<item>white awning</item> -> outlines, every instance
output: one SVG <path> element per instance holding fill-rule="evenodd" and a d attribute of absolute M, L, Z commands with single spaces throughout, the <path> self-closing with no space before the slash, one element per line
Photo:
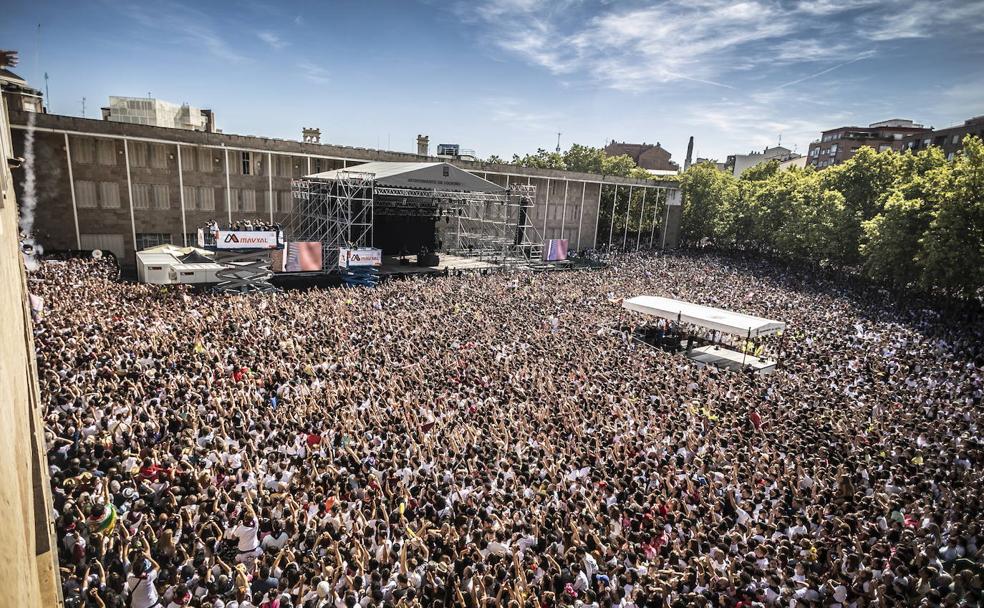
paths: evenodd
<path fill-rule="evenodd" d="M 638 296 L 624 300 L 623 308 L 649 315 L 674 321 L 678 320 L 686 323 L 735 335 L 746 336 L 761 336 L 774 334 L 785 330 L 785 322 L 777 321 L 673 299 L 653 296 Z"/>
<path fill-rule="evenodd" d="M 358 165 L 351 165 L 346 168 L 317 173 L 306 177 L 333 180 L 346 173 L 370 173 L 374 175 L 374 180 L 377 185 L 401 188 L 416 188 L 428 190 L 444 190 L 451 191 L 503 193 L 505 188 L 445 162 L 396 162 L 374 161 Z"/>

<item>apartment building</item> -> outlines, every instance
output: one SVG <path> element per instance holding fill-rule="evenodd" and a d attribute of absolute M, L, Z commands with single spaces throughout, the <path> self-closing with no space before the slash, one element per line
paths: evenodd
<path fill-rule="evenodd" d="M 823 131 L 820 138 L 809 145 L 807 164 L 817 168 L 822 168 L 841 163 L 849 159 L 864 145 L 879 151 L 890 149 L 900 151 L 904 148 L 904 140 L 908 137 L 932 131 L 930 129 L 907 119 L 892 119 L 874 123 L 866 127 L 846 126 Z"/>
<path fill-rule="evenodd" d="M 962 149 L 964 136 L 975 135 L 984 140 L 984 115 L 968 119 L 961 125 L 911 135 L 903 138 L 903 148 L 918 151 L 934 146 L 942 148 L 944 155 L 951 160 L 957 152 Z"/>

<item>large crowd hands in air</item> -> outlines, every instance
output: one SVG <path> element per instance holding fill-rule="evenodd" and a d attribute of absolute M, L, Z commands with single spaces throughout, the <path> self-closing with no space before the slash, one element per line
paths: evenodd
<path fill-rule="evenodd" d="M 116 282 L 105 262 L 47 263 L 29 279 L 32 292 L 44 298 L 44 311 L 35 328 L 62 580 L 69 606 L 224 607 L 599 606 L 982 606 L 982 398 L 984 391 L 983 326 L 917 306 L 900 306 L 879 290 L 756 262 L 702 255 L 618 256 L 607 269 L 581 272 L 452 277 L 389 282 L 375 289 L 336 289 L 231 297 Z M 785 347 L 778 372 L 767 377 L 709 369 L 632 340 L 627 330 L 645 320 L 619 307 L 619 299 L 644 294 L 673 297 L 787 321 L 786 336 L 769 341 L 767 353 Z"/>

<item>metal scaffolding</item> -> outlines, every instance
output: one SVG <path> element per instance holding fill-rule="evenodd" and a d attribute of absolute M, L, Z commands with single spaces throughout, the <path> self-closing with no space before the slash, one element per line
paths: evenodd
<path fill-rule="evenodd" d="M 332 179 L 306 177 L 292 181 L 293 207 L 288 220 L 288 233 L 292 241 L 313 241 L 322 243 L 323 257 L 323 268 L 328 272 L 337 272 L 339 249 L 348 246 L 355 247 L 372 246 L 372 239 L 375 190 L 373 174 L 355 171 L 341 171 Z"/>
<path fill-rule="evenodd" d="M 514 184 L 504 194 L 489 194 L 474 196 L 465 197 L 457 213 L 452 233 L 453 245 L 450 252 L 456 255 L 471 256 L 505 266 L 536 266 L 541 264 L 543 245 L 539 232 L 530 220 L 535 198 L 535 186 Z"/>
<path fill-rule="evenodd" d="M 475 192 L 381 186 L 375 183 L 373 174 L 355 171 L 340 171 L 330 179 L 307 177 L 294 180 L 292 186 L 294 205 L 288 220 L 289 239 L 295 241 L 317 241 L 322 243 L 325 272 L 337 272 L 339 247 L 373 246 L 373 215 L 447 218 L 452 225 L 446 249 L 448 253 L 480 259 L 505 266 L 537 266 L 541 264 L 543 244 L 539 233 L 530 220 L 535 197 L 535 185 L 514 185 L 503 193 Z"/>

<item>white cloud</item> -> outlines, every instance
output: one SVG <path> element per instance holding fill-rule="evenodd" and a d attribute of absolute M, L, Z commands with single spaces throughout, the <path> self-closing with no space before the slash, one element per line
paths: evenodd
<path fill-rule="evenodd" d="M 545 112 L 529 111 L 530 103 L 519 99 L 508 97 L 493 97 L 482 100 L 482 104 L 486 107 L 489 119 L 494 123 L 510 129 L 533 132 L 554 132 L 562 117 L 558 112 L 549 111 Z"/>
<path fill-rule="evenodd" d="M 324 84 L 329 82 L 330 80 L 328 71 L 322 67 L 309 62 L 303 62 L 298 64 L 298 68 L 301 70 L 301 76 L 312 83 L 319 84 Z"/>
<path fill-rule="evenodd" d="M 265 43 L 274 49 L 283 49 L 288 43 L 280 38 L 277 34 L 266 31 L 257 32 L 257 36 Z"/>
<path fill-rule="evenodd" d="M 569 0 L 559 5 L 531 0 L 490 0 L 479 3 L 461 3 L 455 11 L 464 21 L 483 24 L 489 43 L 555 75 L 584 78 L 603 87 L 628 91 L 647 91 L 669 82 L 692 81 L 727 87 L 735 84 L 734 75 L 761 72 L 764 79 L 783 66 L 812 63 L 827 64 L 810 67 L 803 79 L 790 80 L 787 73 L 785 86 L 824 75 L 859 60 L 862 54 L 873 52 L 872 42 L 933 35 L 946 26 L 984 30 L 984 0 L 941 0 L 932 3 L 913 0 L 814 0 L 785 5 L 771 0 L 669 0 L 655 5 L 621 2 L 600 5 Z"/>
<path fill-rule="evenodd" d="M 203 12 L 182 4 L 164 2 L 157 5 L 152 11 L 137 3 L 126 3 L 119 5 L 119 10 L 139 24 L 147 28 L 175 35 L 178 40 L 204 49 L 214 57 L 232 63 L 242 63 L 248 59 L 235 50 L 210 24 L 211 19 Z"/>
<path fill-rule="evenodd" d="M 984 31 L 984 0 L 935 0 L 931 2 L 887 2 L 880 9 L 862 17 L 859 21 L 863 27 L 860 33 L 871 40 L 882 41 L 911 38 L 927 38 L 936 34 L 943 28 L 965 26 L 977 31 Z"/>

